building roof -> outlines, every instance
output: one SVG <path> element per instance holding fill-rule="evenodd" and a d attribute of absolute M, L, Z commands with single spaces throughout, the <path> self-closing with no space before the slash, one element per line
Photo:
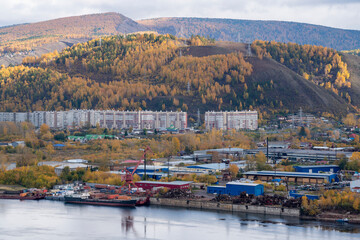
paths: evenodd
<path fill-rule="evenodd" d="M 52 146 L 57 147 L 65 147 L 65 145 L 63 144 L 55 144 Z"/>
<path fill-rule="evenodd" d="M 218 170 L 222 170 L 228 168 L 229 166 L 231 164 L 234 164 L 240 167 L 244 166 L 246 164 L 235 162 L 230 162 L 230 164 L 227 164 L 223 163 L 215 163 L 205 164 L 189 166 L 186 168 L 196 168 L 203 169 Z"/>
<path fill-rule="evenodd" d="M 139 181 L 135 183 L 143 183 L 152 184 L 167 185 L 184 185 L 192 183 L 192 181 L 179 181 L 165 182 L 149 181 Z"/>
<path fill-rule="evenodd" d="M 54 168 L 59 169 L 64 169 L 65 167 L 69 167 L 70 169 L 83 168 L 89 167 L 91 166 L 80 163 L 65 163 L 57 167 Z"/>
<path fill-rule="evenodd" d="M 218 188 L 222 188 L 226 189 L 226 186 L 214 186 L 212 185 L 207 187 Z"/>
<path fill-rule="evenodd" d="M 208 152 L 215 152 L 227 154 L 242 152 L 241 153 L 245 150 L 241 148 L 234 148 L 230 147 L 232 148 L 226 148 L 212 149 L 200 150 L 194 151 L 194 155 L 206 154 Z"/>
<path fill-rule="evenodd" d="M 321 178 L 325 178 L 336 175 L 335 173 L 316 173 L 298 172 L 292 172 L 274 171 L 250 171 L 243 174 L 248 175 L 256 175 L 271 176 L 276 175 L 274 176 L 300 177 L 304 177 Z"/>
<path fill-rule="evenodd" d="M 302 165 L 304 166 L 294 166 L 294 168 L 305 168 L 303 169 L 312 168 L 331 168 L 340 167 L 337 165 L 304 165 L 306 166 Z"/>
<path fill-rule="evenodd" d="M 70 160 L 66 160 L 63 162 L 70 163 L 88 163 L 88 160 L 82 159 L 68 159 Z"/>
<path fill-rule="evenodd" d="M 63 162 L 51 161 L 42 161 L 44 162 L 40 162 L 39 161 L 38 166 L 42 166 L 45 165 L 54 167 L 59 166 L 63 164 Z"/>
<path fill-rule="evenodd" d="M 229 184 L 230 185 L 234 185 L 249 186 L 254 186 L 263 185 L 261 184 L 254 183 L 240 182 L 228 182 L 227 185 Z"/>
<path fill-rule="evenodd" d="M 167 166 L 160 166 L 150 165 L 146 165 L 146 169 L 149 170 L 155 170 L 153 171 L 160 170 L 166 170 L 168 169 Z M 137 169 L 137 171 L 143 170 L 145 169 L 144 165 L 139 165 Z M 136 167 L 130 167 L 127 169 L 133 169 Z"/>

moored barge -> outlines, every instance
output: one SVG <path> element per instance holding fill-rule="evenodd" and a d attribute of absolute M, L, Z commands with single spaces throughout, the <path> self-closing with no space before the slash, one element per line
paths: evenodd
<path fill-rule="evenodd" d="M 66 196 L 64 197 L 65 203 L 79 204 L 90 205 L 104 206 L 121 207 L 135 207 L 137 200 L 129 199 L 95 199 L 79 197 L 70 196 Z"/>

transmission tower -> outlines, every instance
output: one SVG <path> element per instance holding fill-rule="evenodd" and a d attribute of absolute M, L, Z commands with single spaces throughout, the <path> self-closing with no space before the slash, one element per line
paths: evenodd
<path fill-rule="evenodd" d="M 199 127 L 201 122 L 200 115 L 200 111 L 198 108 L 197 115 L 197 126 Z"/>
<path fill-rule="evenodd" d="M 248 43 L 247 53 L 248 51 L 248 56 L 251 57 L 252 56 L 251 49 L 251 41 L 248 41 L 247 45 Z"/>

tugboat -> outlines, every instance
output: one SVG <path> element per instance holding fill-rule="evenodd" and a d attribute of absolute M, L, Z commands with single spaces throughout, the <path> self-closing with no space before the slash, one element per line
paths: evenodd
<path fill-rule="evenodd" d="M 135 207 L 136 205 L 137 200 L 131 199 L 131 197 L 127 196 L 122 196 L 118 195 L 114 197 L 108 198 L 91 198 L 88 196 L 82 195 L 78 196 L 75 195 L 71 196 L 66 196 L 64 197 L 65 203 L 79 204 L 92 205 L 102 206 L 123 207 Z"/>
<path fill-rule="evenodd" d="M 150 197 L 146 197 L 145 199 L 138 199 L 136 202 L 135 206 L 149 206 L 150 204 Z"/>

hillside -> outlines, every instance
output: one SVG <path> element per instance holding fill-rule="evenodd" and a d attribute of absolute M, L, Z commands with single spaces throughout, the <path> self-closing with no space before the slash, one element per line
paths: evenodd
<path fill-rule="evenodd" d="M 59 41 L 59 39 L 70 38 L 79 38 L 103 35 L 109 35 L 129 33 L 148 30 L 147 28 L 120 14 L 116 13 L 104 13 L 102 14 L 94 14 L 70 17 L 62 18 L 35 23 L 18 25 L 14 26 L 0 28 L 0 53 L 24 51 L 29 51 L 35 47 L 40 46 L 46 43 Z"/>
<path fill-rule="evenodd" d="M 343 57 L 348 66 L 350 74 L 350 78 L 349 78 L 352 87 L 348 90 L 352 100 L 352 104 L 360 108 L 360 56 L 356 56 L 348 54 L 343 54 Z"/>
<path fill-rule="evenodd" d="M 307 112 L 318 113 L 326 112 L 339 116 L 354 108 L 341 95 L 332 90 L 304 78 L 287 66 L 267 57 L 257 56 L 253 51 L 252 56 L 247 56 L 247 45 L 238 43 L 224 42 L 211 42 L 204 38 L 196 36 L 185 41 L 170 35 L 134 34 L 135 35 L 102 37 L 102 46 L 98 39 L 75 45 L 60 52 L 46 55 L 38 59 L 27 59 L 27 66 L 8 67 L 0 69 L 0 111 L 57 110 L 77 108 L 134 110 L 139 109 L 164 110 L 179 110 L 188 111 L 191 116 L 195 115 L 198 109 L 202 112 L 210 110 L 231 110 L 254 109 L 273 113 L 280 112 L 284 113 L 297 111 L 300 106 Z M 340 62 L 332 51 L 326 51 L 326 58 L 321 57 L 312 59 L 320 66 L 326 65 L 328 61 Z M 304 61 L 302 67 L 307 70 L 310 62 Z M 336 75 L 340 69 L 334 68 L 332 74 Z M 315 57 L 319 53 L 314 51 Z M 293 50 L 288 52 L 294 54 Z"/>
<path fill-rule="evenodd" d="M 255 40 L 259 40 L 283 42 L 292 42 L 300 44 L 306 44 L 330 47 L 339 50 L 347 50 L 360 48 L 360 31 L 339 29 L 316 25 L 292 22 L 276 21 L 245 20 L 227 19 L 201 18 L 156 18 L 137 21 L 137 22 L 150 29 L 158 32 L 164 34 L 168 33 L 180 37 L 189 37 L 192 35 L 208 36 L 217 40 L 239 42 L 252 42 Z"/>
<path fill-rule="evenodd" d="M 287 109 L 291 112 L 296 112 L 301 107 L 307 112 L 319 113 L 324 112 L 334 113 L 335 115 L 344 114 L 351 109 L 344 99 L 334 93 L 327 90 L 305 79 L 281 64 L 271 59 L 265 58 L 261 60 L 255 57 L 247 59 L 252 65 L 255 70 L 252 75 L 248 77 L 247 81 L 257 85 L 265 80 L 269 81 L 273 80 L 273 86 L 270 90 L 266 92 L 266 97 L 273 100 L 268 104 L 276 106 L 274 108 Z M 282 102 L 283 108 L 277 103 Z"/>
<path fill-rule="evenodd" d="M 35 47 L 30 51 L 29 51 L 10 53 L 0 55 L 0 66 L 2 65 L 6 66 L 13 65 L 13 66 L 21 64 L 24 58 L 27 57 L 40 57 L 44 54 L 50 53 L 55 51 L 60 52 L 67 47 L 70 47 L 75 44 L 85 42 L 89 40 L 89 38 L 69 38 L 67 39 L 63 39 L 53 42 L 46 43 L 40 46 Z"/>

